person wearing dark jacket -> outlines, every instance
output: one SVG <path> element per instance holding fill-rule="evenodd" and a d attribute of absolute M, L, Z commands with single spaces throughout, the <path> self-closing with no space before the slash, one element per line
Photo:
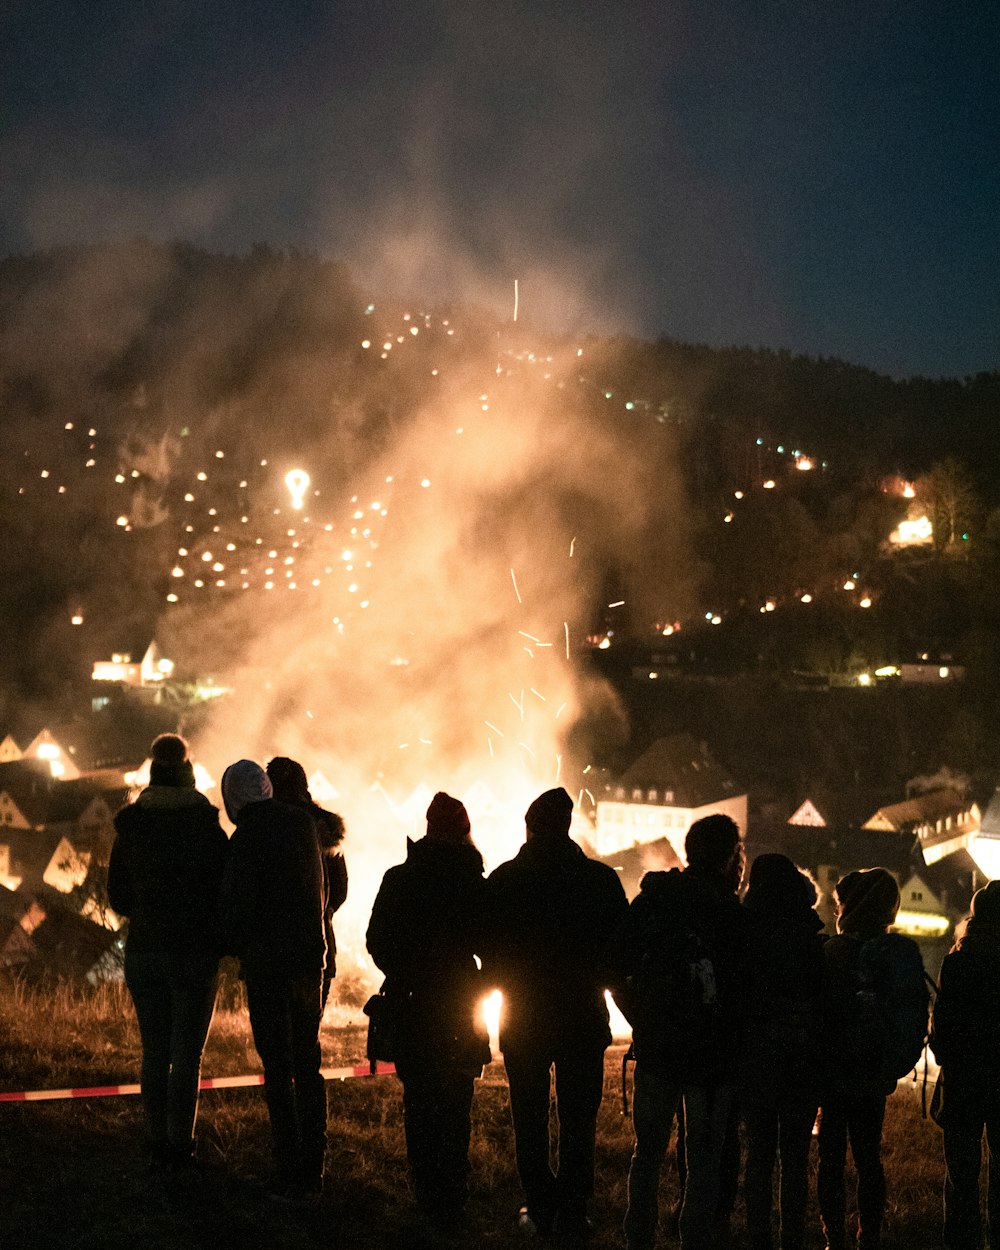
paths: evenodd
<path fill-rule="evenodd" d="M 523 1231 L 548 1234 L 556 1223 L 560 1231 L 573 1237 L 587 1230 L 586 1203 L 593 1194 L 596 1122 L 603 1091 L 604 1052 L 611 1038 L 604 988 L 610 984 L 607 950 L 628 909 L 624 891 L 615 870 L 588 858 L 569 836 L 573 804 L 565 789 L 545 791 L 526 812 L 526 842 L 515 858 L 499 866 L 487 879 L 488 946 L 484 966 L 488 982 L 501 988 L 503 999 L 500 1038 L 509 1085 L 518 1172 L 527 1203 L 518 1217 Z M 559 1129 L 558 1171 L 554 1174 L 549 1161 L 550 1074 L 554 1066 Z"/>
<path fill-rule="evenodd" d="M 313 819 L 321 851 L 324 888 L 324 920 L 326 943 L 326 960 L 322 988 L 322 1007 L 326 1007 L 332 982 L 336 974 L 336 943 L 333 924 L 334 915 L 346 900 L 348 892 L 348 871 L 341 847 L 346 833 L 343 819 L 338 814 L 327 811 L 314 802 L 309 791 L 307 778 L 301 763 L 286 757 L 275 757 L 268 763 L 266 771 L 272 783 L 273 797 L 279 801 L 306 811 Z"/>
<path fill-rule="evenodd" d="M 440 791 L 428 806 L 426 836 L 408 843 L 406 861 L 386 871 L 374 905 L 367 933 L 367 950 L 385 975 L 384 994 L 400 1003 L 400 1034 L 397 1041 L 396 1070 L 403 1084 L 403 1109 L 408 1159 L 418 1205 L 433 1222 L 448 1227 L 456 1224 L 466 1200 L 471 1107 L 475 1080 L 492 1057 L 480 1005 L 485 990 L 475 958 L 481 947 L 484 884 L 482 857 L 471 839 L 469 818 L 463 803 Z"/>
<path fill-rule="evenodd" d="M 886 1199 L 885 1173 L 881 1159 L 881 1142 L 887 1096 L 893 1092 L 903 1071 L 892 1070 L 889 1046 L 911 1052 L 905 1063 L 916 1064 L 926 1035 L 928 998 L 920 949 L 910 937 L 890 932 L 901 901 L 897 882 L 885 868 L 848 873 L 834 888 L 838 903 L 837 934 L 824 944 L 823 1058 L 817 1189 L 821 1216 L 829 1250 L 843 1250 L 847 1247 L 845 1172 L 848 1139 L 857 1174 L 858 1250 L 879 1250 Z"/>
<path fill-rule="evenodd" d="M 221 948 L 218 909 L 220 887 L 228 846 L 216 809 L 198 790 L 184 739 L 167 733 L 152 742 L 149 786 L 115 816 L 116 837 L 108 865 L 108 892 L 111 908 L 129 920 L 125 954 L 125 979 L 135 1006 L 142 1044 L 141 1088 L 153 1166 L 178 1167 L 190 1162 L 193 1152 L 202 1054 L 214 1011 Z"/>
<path fill-rule="evenodd" d="M 822 923 L 815 910 L 816 892 L 812 882 L 783 854 L 765 854 L 754 859 L 743 904 L 749 918 L 749 1007 L 746 1046 L 740 1066 L 739 1101 L 748 1145 L 743 1189 L 750 1250 L 772 1250 L 772 1199 L 775 1158 L 780 1161 L 779 1201 L 781 1250 L 803 1250 L 805 1235 L 810 1143 L 819 1103 L 820 1014 L 823 982 Z"/>
<path fill-rule="evenodd" d="M 944 958 L 934 1010 L 930 1044 L 941 1067 L 945 1093 L 941 1123 L 947 1171 L 944 1198 L 944 1244 L 948 1250 L 982 1250 L 983 1228 L 980 1206 L 980 1179 L 983 1131 L 985 1127 L 988 1152 L 987 1216 L 990 1245 L 1000 1240 L 1000 967 L 1000 881 L 992 881 L 973 897 L 971 915 L 951 952 Z"/>
<path fill-rule="evenodd" d="M 629 1174 L 628 1203 L 624 1229 L 629 1250 L 651 1250 L 657 1237 L 659 1180 L 674 1118 L 683 1099 L 687 1173 L 679 1224 L 683 1250 L 706 1250 L 715 1246 L 724 1146 L 734 1104 L 746 1009 L 745 992 L 747 915 L 736 897 L 743 871 L 743 847 L 738 826 L 730 817 L 716 813 L 693 823 L 685 837 L 686 869 L 649 873 L 643 878 L 619 942 L 617 1003 L 632 1025 L 635 1059 L 633 1110 L 635 1145 Z"/>
<path fill-rule="evenodd" d="M 236 824 L 222 886 L 222 916 L 227 948 L 240 959 L 254 1041 L 264 1067 L 265 1092 L 271 1124 L 275 1174 L 273 1190 L 280 1197 L 321 1190 L 326 1141 L 326 1099 L 319 1034 L 322 1011 L 320 1000 L 325 951 L 322 866 L 313 821 L 306 813 L 273 799 L 271 783 L 263 769 L 253 761 L 241 760 L 225 769 L 221 785 L 227 816 Z"/>

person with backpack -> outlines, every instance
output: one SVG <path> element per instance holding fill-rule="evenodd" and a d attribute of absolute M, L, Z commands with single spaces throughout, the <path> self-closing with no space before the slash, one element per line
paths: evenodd
<path fill-rule="evenodd" d="M 481 950 L 484 889 L 483 858 L 471 839 L 469 815 L 461 801 L 439 791 L 427 808 L 425 837 L 407 843 L 406 861 L 387 870 L 373 907 L 365 941 L 372 958 L 385 975 L 383 993 L 391 1006 L 398 1005 L 397 1034 L 393 1051 L 397 1074 L 403 1084 L 403 1112 L 408 1161 L 417 1204 L 432 1224 L 447 1230 L 458 1225 L 467 1197 L 473 1085 L 492 1056 L 480 1006 L 485 990 L 475 957 Z"/>
<path fill-rule="evenodd" d="M 108 866 L 108 894 L 111 908 L 128 919 L 124 966 L 125 980 L 135 1006 L 142 1045 L 141 1091 L 149 1141 L 151 1169 L 173 1171 L 190 1167 L 194 1159 L 194 1129 L 198 1108 L 202 1054 L 214 1012 L 222 947 L 219 919 L 219 895 L 229 844 L 220 824 L 218 811 L 196 787 L 186 741 L 176 734 L 162 734 L 152 742 L 149 785 L 114 817 L 116 835 Z"/>
<path fill-rule="evenodd" d="M 987 1218 L 990 1243 L 996 1245 L 1000 1231 L 1000 1079 L 1000 881 L 992 881 L 974 895 L 970 914 L 951 952 L 944 958 L 934 1010 L 930 1044 L 940 1065 L 945 1097 L 938 1121 L 943 1130 L 943 1144 L 947 1171 L 944 1194 L 944 1244 L 948 1250 L 982 1250 L 984 1233 L 980 1205 L 980 1179 L 983 1131 L 985 1127 L 988 1152 Z"/>
<path fill-rule="evenodd" d="M 813 882 L 782 854 L 763 854 L 754 859 L 743 904 L 749 919 L 749 1002 L 747 1042 L 740 1066 L 739 1099 L 747 1146 L 744 1188 L 749 1250 L 773 1250 L 772 1219 L 773 1174 L 776 1156 L 780 1164 L 779 1199 L 781 1250 L 802 1250 L 805 1238 L 809 1153 L 819 1100 L 820 1010 L 823 980 L 822 923 L 814 908 L 817 896 Z"/>
<path fill-rule="evenodd" d="M 616 871 L 588 857 L 570 837 L 573 800 L 559 787 L 539 795 L 525 812 L 526 840 L 516 856 L 493 871 L 487 881 L 488 944 L 483 966 L 489 984 L 499 987 L 503 996 L 500 1041 L 508 1078 L 517 1167 L 526 1202 L 517 1219 L 522 1234 L 547 1236 L 555 1227 L 563 1237 L 584 1237 L 589 1229 L 587 1203 L 594 1190 L 596 1124 L 604 1086 L 604 1052 L 612 1040 L 604 991 L 611 981 L 607 957 L 611 941 L 627 912 L 627 899 Z M 554 1068 L 559 1131 L 558 1166 L 550 1166 L 551 1077 Z"/>
<path fill-rule="evenodd" d="M 628 1207 L 623 1227 L 629 1250 L 651 1250 L 657 1236 L 659 1179 L 675 1115 L 683 1104 L 687 1172 L 679 1224 L 682 1250 L 712 1250 L 716 1246 L 724 1147 L 734 1105 L 746 1010 L 748 916 L 736 898 L 745 862 L 739 826 L 728 816 L 718 812 L 691 824 L 685 839 L 686 869 L 646 873 L 631 907 L 620 941 L 615 999 L 632 1026 L 635 1060 L 633 1111 L 635 1143 L 628 1179 Z"/>
<path fill-rule="evenodd" d="M 273 796 L 278 801 L 306 811 L 313 820 L 320 846 L 324 888 L 324 923 L 327 952 L 322 984 L 321 1005 L 325 1010 L 333 980 L 336 974 L 336 943 L 333 920 L 335 914 L 346 900 L 348 892 L 348 873 L 342 846 L 346 831 L 342 817 L 319 806 L 311 796 L 305 770 L 299 762 L 287 757 L 278 756 L 271 759 L 265 770 L 272 784 Z"/>
<path fill-rule="evenodd" d="M 886 1198 L 885 1176 L 881 1158 L 881 1142 L 886 1100 L 898 1083 L 917 1064 L 927 1035 L 928 993 L 918 944 L 904 935 L 889 932 L 900 906 L 899 885 L 884 867 L 848 873 L 834 888 L 837 901 L 837 934 L 824 945 L 823 1063 L 819 1147 L 818 1198 L 828 1250 L 845 1250 L 847 1245 L 845 1171 L 848 1140 L 857 1174 L 858 1250 L 879 1250 Z"/>

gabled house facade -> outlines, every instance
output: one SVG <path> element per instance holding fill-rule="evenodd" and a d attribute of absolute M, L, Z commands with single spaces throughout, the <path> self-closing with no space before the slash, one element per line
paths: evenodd
<path fill-rule="evenodd" d="M 716 812 L 727 814 L 746 831 L 748 796 L 710 755 L 706 746 L 685 733 L 658 740 L 623 773 L 607 785 L 597 803 L 594 844 L 598 857 L 612 856 L 628 848 L 665 839 L 680 862 L 684 862 L 684 839 L 689 826 L 697 819 Z"/>

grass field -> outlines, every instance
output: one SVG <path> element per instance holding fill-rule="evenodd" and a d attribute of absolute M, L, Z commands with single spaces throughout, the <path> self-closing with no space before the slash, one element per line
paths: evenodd
<path fill-rule="evenodd" d="M 194 1176 L 173 1179 L 149 1175 L 145 1168 L 141 1106 L 138 1097 L 0 1104 L 0 1250 L 17 1247 L 152 1250 L 312 1247 L 370 1250 L 447 1246 L 508 1248 L 524 1244 L 513 1223 L 520 1200 L 502 1063 L 492 1064 L 477 1089 L 473 1110 L 472 1191 L 464 1231 L 450 1240 L 423 1227 L 409 1196 L 402 1128 L 400 1086 L 394 1077 L 362 1078 L 328 1085 L 330 1123 L 326 1189 L 317 1203 L 301 1207 L 275 1203 L 262 1193 L 269 1162 L 267 1117 L 260 1088 L 204 1092 L 197 1131 L 203 1168 Z M 0 984 L 0 1089 L 11 1090 L 124 1083 L 137 1080 L 140 1050 L 130 1000 L 121 985 L 76 992 L 60 986 L 45 992 Z M 889 1102 L 885 1152 L 890 1189 L 885 1250 L 927 1250 L 940 1244 L 941 1151 L 937 1127 L 921 1119 L 918 1093 L 903 1086 Z M 619 1246 L 632 1129 L 621 1113 L 620 1046 L 609 1052 L 599 1129 L 597 1194 L 593 1205 L 595 1250 Z M 205 1076 L 239 1075 L 260 1070 L 238 993 L 232 1006 L 217 1012 L 202 1068 Z M 365 1049 L 360 1013 L 341 1010 L 337 1027 L 323 1026 L 323 1054 L 326 1067 L 359 1062 Z M 664 1176 L 664 1207 L 677 1197 L 673 1172 Z M 811 1248 L 823 1246 L 814 1212 Z M 738 1207 L 735 1245 L 744 1245 Z M 664 1232 L 661 1244 L 675 1245 Z"/>

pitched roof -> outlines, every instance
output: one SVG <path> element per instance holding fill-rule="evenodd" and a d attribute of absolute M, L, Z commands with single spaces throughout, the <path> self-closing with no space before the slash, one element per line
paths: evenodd
<path fill-rule="evenodd" d="M 35 891 L 34 896 L 38 905 L 44 913 L 44 918 L 31 933 L 11 931 L 3 948 L 2 962 L 31 974 L 53 972 L 72 977 L 86 977 L 117 943 L 117 935 L 75 912 L 56 891 Z"/>
<path fill-rule="evenodd" d="M 908 876 L 915 867 L 923 872 L 924 866 L 917 838 L 879 830 L 786 825 L 757 835 L 752 833 L 747 837 L 748 853 L 753 857 L 766 852 L 776 852 L 786 855 L 798 865 L 814 872 L 820 865 L 833 866 L 842 876 L 845 872 L 882 866 L 899 876 Z"/>
<path fill-rule="evenodd" d="M 971 802 L 954 790 L 946 788 L 930 791 L 924 794 L 882 807 L 865 822 L 865 829 L 885 829 L 908 833 L 924 824 L 932 824 L 949 816 L 957 816 L 968 812 L 972 806 Z"/>
<path fill-rule="evenodd" d="M 616 781 L 623 788 L 654 789 L 673 793 L 673 805 L 689 808 L 696 808 L 744 793 L 710 754 L 705 744 L 697 742 L 690 734 L 679 734 L 659 739 L 634 761 Z"/>

